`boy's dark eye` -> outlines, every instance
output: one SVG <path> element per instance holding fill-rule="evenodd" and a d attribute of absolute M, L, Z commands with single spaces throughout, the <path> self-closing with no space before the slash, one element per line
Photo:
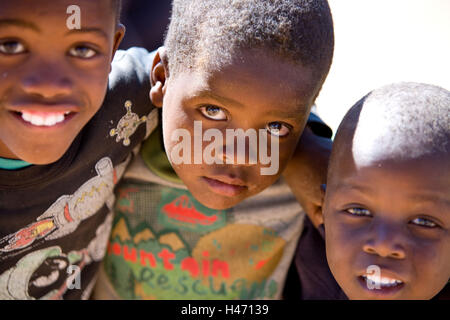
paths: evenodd
<path fill-rule="evenodd" d="M 266 127 L 269 133 L 275 136 L 283 137 L 289 134 L 290 130 L 290 128 L 286 125 L 280 122 L 272 122 L 268 124 L 267 125 Z"/>
<path fill-rule="evenodd" d="M 97 51 L 89 47 L 80 45 L 72 48 L 69 51 L 69 55 L 71 55 L 71 56 L 84 59 L 88 59 L 93 57 L 97 55 L 98 53 Z"/>
<path fill-rule="evenodd" d="M 213 120 L 220 121 L 227 120 L 227 116 L 225 112 L 222 108 L 215 106 L 204 106 L 199 109 L 202 114 L 207 118 Z"/>
<path fill-rule="evenodd" d="M 371 216 L 371 214 L 369 210 L 363 208 L 357 207 L 353 207 L 355 208 L 351 208 L 344 210 L 347 212 L 352 215 L 357 216 Z"/>
<path fill-rule="evenodd" d="M 20 54 L 26 52 L 26 50 L 25 46 L 21 43 L 17 41 L 3 41 L 5 42 L 0 42 L 0 53 L 7 55 L 13 55 Z"/>
<path fill-rule="evenodd" d="M 411 223 L 418 226 L 430 228 L 435 228 L 439 226 L 434 222 L 430 220 L 425 218 L 420 217 L 415 219 L 410 222 Z"/>

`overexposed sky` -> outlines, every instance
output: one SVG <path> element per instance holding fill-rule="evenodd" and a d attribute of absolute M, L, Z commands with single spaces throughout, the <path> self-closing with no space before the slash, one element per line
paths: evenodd
<path fill-rule="evenodd" d="M 411 81 L 435 84 L 450 90 L 450 0 L 328 0 L 332 11 L 335 29 L 335 53 L 330 73 L 316 102 L 319 114 L 326 123 L 330 125 L 335 132 L 343 116 L 352 105 L 370 91 L 383 85 L 399 81 Z"/>

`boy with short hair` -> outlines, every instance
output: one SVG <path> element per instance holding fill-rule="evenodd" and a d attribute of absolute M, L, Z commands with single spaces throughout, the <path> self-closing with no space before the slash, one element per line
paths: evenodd
<path fill-rule="evenodd" d="M 73 298 L 88 298 L 93 286 L 100 261 L 103 257 L 113 218 L 114 186 L 120 179 L 135 147 L 153 131 L 157 114 L 148 97 L 150 86 L 148 77 L 153 56 L 144 50 L 134 49 L 118 53 L 110 67 L 113 55 L 123 35 L 123 28 L 118 22 L 119 0 L 93 1 L 75 1 L 81 12 L 80 29 L 66 21 L 74 11 L 74 1 L 40 1 L 23 0 L 4 2 L 0 4 L 0 148 L 0 299 Z M 212 262 L 213 273 L 224 273 L 223 265 Z M 163 251 L 164 266 L 170 268 L 170 252 Z M 173 238 L 165 237 L 165 244 L 173 244 Z M 265 262 L 258 260 L 256 266 L 261 269 Z M 140 235 L 147 238 L 147 232 Z"/>
<path fill-rule="evenodd" d="M 330 160 L 323 212 L 323 221 L 319 222 L 321 237 L 310 224 L 302 236 L 295 260 L 301 283 L 301 297 L 305 299 L 427 299 L 449 296 L 450 256 L 450 92 L 437 86 L 415 83 L 397 83 L 375 90 L 356 103 L 345 116 L 337 132 Z M 326 259 L 323 243 L 324 237 L 326 248 Z"/>
<path fill-rule="evenodd" d="M 164 47 L 158 50 L 153 60 L 150 97 L 155 106 L 162 108 L 161 127 L 154 121 L 155 130 L 143 147 L 140 158 L 136 158 L 117 191 L 116 215 L 108 251 L 96 293 L 95 298 L 158 299 L 280 299 L 285 278 L 303 222 L 304 213 L 285 183 L 279 179 L 293 153 L 306 124 L 310 110 L 330 67 L 333 50 L 333 25 L 327 1 L 282 0 L 274 1 L 177 0 L 173 2 L 172 16 Z M 267 137 L 272 162 L 251 162 L 251 130 L 260 130 L 260 141 Z M 247 133 L 244 139 L 247 149 L 243 152 L 228 146 L 240 138 L 228 139 L 229 133 L 240 129 Z M 270 174 L 261 174 L 272 167 L 276 169 Z M 239 155 L 246 160 L 239 164 Z M 272 148 L 278 142 L 279 150 Z"/>
<path fill-rule="evenodd" d="M 131 152 L 146 135 L 145 118 L 153 108 L 140 80 L 147 76 L 145 72 L 126 77 L 122 74 L 124 67 L 138 69 L 139 61 L 124 54 L 118 59 L 108 81 L 113 56 L 124 34 L 124 28 L 118 22 L 119 1 L 106 0 L 52 1 L 0 1 L 0 299 L 31 299 L 88 298 L 92 289 L 97 271 L 104 254 L 113 216 L 111 212 L 114 201 L 113 187 L 123 173 Z M 69 29 L 67 21 L 71 14 L 66 12 L 75 3 L 80 8 L 81 20 L 80 28 Z M 123 100 L 125 91 L 132 99 L 133 105 Z"/>

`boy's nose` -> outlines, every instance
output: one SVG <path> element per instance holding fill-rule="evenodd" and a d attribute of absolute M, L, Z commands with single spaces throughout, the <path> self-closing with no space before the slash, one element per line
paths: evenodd
<path fill-rule="evenodd" d="M 223 163 L 226 164 L 231 164 L 235 165 L 248 166 L 254 165 L 257 163 L 257 159 L 258 158 L 254 157 L 251 159 L 256 158 L 251 162 L 247 152 L 245 150 L 240 152 L 236 152 L 236 148 L 233 153 L 232 148 L 230 148 L 230 152 L 227 152 L 226 148 L 227 148 L 225 144 L 215 155 L 215 157 Z"/>
<path fill-rule="evenodd" d="M 235 140 L 235 144 L 224 144 L 222 148 L 217 156 L 222 159 L 225 164 L 231 164 L 243 166 L 252 166 L 258 164 L 258 154 L 257 151 L 259 150 L 246 139 L 245 143 L 239 145 Z"/>
<path fill-rule="evenodd" d="M 54 98 L 61 96 L 66 96 L 70 94 L 73 88 L 71 80 L 60 73 L 54 70 L 42 70 L 41 68 L 41 72 L 29 75 L 22 79 L 22 88 L 27 94 L 40 96 L 47 99 Z"/>
<path fill-rule="evenodd" d="M 384 258 L 404 259 L 406 256 L 406 252 L 405 248 L 400 231 L 394 228 L 383 225 L 377 225 L 372 231 L 370 236 L 363 245 L 363 251 L 369 254 L 374 254 Z"/>

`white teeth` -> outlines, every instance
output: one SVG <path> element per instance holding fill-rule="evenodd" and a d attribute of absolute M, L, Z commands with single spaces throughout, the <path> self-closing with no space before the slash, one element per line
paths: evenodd
<path fill-rule="evenodd" d="M 367 281 L 370 281 L 372 284 L 376 286 L 389 287 L 395 286 L 404 283 L 400 280 L 390 278 L 380 277 L 373 275 L 366 275 L 362 277 Z"/>
<path fill-rule="evenodd" d="M 22 112 L 22 119 L 36 126 L 52 126 L 56 125 L 56 124 L 64 121 L 65 117 L 65 115 L 69 114 L 71 112 L 67 112 L 63 114 L 56 114 L 54 113 L 46 115 L 38 115 L 26 112 Z"/>
<path fill-rule="evenodd" d="M 33 125 L 40 126 L 44 125 L 45 121 L 45 119 L 46 118 L 35 115 L 32 115 L 31 117 L 31 121 L 30 121 Z"/>
<path fill-rule="evenodd" d="M 31 122 L 32 116 L 30 114 L 26 113 L 22 113 L 22 117 L 25 121 L 30 122 Z"/>
<path fill-rule="evenodd" d="M 49 116 L 42 120 L 44 120 L 44 125 L 47 126 L 51 126 L 55 124 L 56 123 L 55 120 L 56 120 L 55 116 Z"/>

